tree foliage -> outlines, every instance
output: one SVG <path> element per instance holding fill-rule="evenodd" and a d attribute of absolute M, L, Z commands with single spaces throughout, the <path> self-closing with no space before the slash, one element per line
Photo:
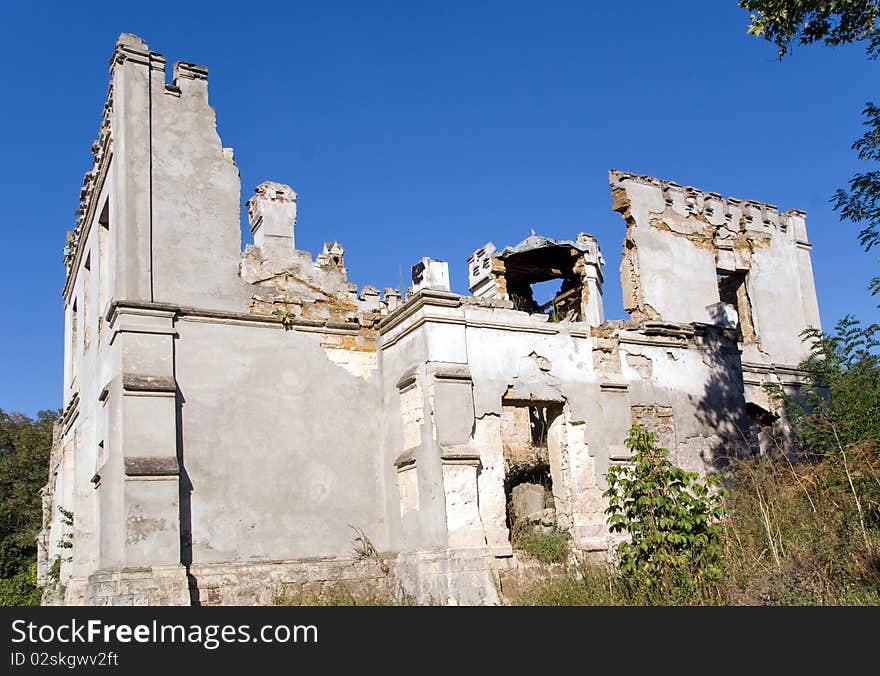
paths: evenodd
<path fill-rule="evenodd" d="M 876 324 L 864 326 L 852 316 L 847 316 L 838 322 L 833 333 L 824 333 L 816 329 L 808 329 L 803 333 L 810 346 L 810 355 L 799 367 L 809 375 L 811 383 L 794 398 L 786 398 L 786 407 L 795 424 L 800 444 L 811 453 L 824 455 L 865 442 L 880 448 L 880 356 L 876 353 L 880 344 L 880 327 Z"/>
<path fill-rule="evenodd" d="M 36 606 L 41 604 L 41 590 L 37 585 L 37 565 L 33 563 L 9 578 L 0 578 L 0 606 Z"/>
<path fill-rule="evenodd" d="M 780 59 L 786 54 L 794 41 L 806 44 L 821 42 L 827 45 L 834 45 L 865 42 L 867 57 L 875 59 L 880 53 L 880 0 L 739 0 L 739 5 L 751 12 L 750 33 L 776 43 Z M 861 226 L 858 239 L 867 252 L 880 242 L 880 170 L 873 168 L 867 171 L 858 173 L 849 180 L 848 189 L 838 189 L 831 201 L 843 220 L 849 220 Z M 880 159 L 880 108 L 868 101 L 863 111 L 867 131 L 851 145 L 860 159 L 876 166 Z M 880 276 L 874 276 L 868 284 L 872 295 L 880 294 Z"/>
<path fill-rule="evenodd" d="M 8 414 L 0 409 L 0 578 L 12 578 L 33 563 L 36 557 L 35 538 L 41 526 L 42 508 L 39 491 L 46 481 L 53 426 L 58 417 L 55 411 L 40 411 L 35 420 L 18 413 Z"/>
<path fill-rule="evenodd" d="M 839 211 L 842 219 L 847 219 L 862 226 L 859 235 L 860 242 L 867 252 L 880 243 L 880 170 L 874 169 L 856 174 L 849 180 L 849 190 L 838 189 L 832 201 L 835 209 Z M 880 166 L 880 108 L 869 101 L 863 111 L 867 130 L 852 146 L 861 160 Z M 872 295 L 877 295 L 880 290 L 880 276 L 875 276 L 871 281 L 869 287 Z"/>
<path fill-rule="evenodd" d="M 880 12 L 880 0 L 739 0 L 739 5 L 750 12 L 749 33 L 763 38 L 776 44 L 780 59 L 788 52 L 792 42 L 797 41 L 803 44 L 821 42 L 827 45 L 835 45 L 866 41 L 869 56 L 876 57 L 880 48 L 880 34 L 877 23 Z"/>
<path fill-rule="evenodd" d="M 722 491 L 712 489 L 717 480 L 713 475 L 703 480 L 696 474 L 677 467 L 668 460 L 668 450 L 656 447 L 654 435 L 639 425 L 631 428 L 626 444 L 633 452 L 632 463 L 612 466 L 607 475 L 609 487 L 605 494 L 610 504 L 606 511 L 610 531 L 629 534 L 630 540 L 620 544 L 617 550 L 621 570 L 640 586 L 653 587 L 677 583 L 683 575 L 701 581 L 710 581 L 719 576 L 721 559 L 719 520 L 723 517 Z"/>

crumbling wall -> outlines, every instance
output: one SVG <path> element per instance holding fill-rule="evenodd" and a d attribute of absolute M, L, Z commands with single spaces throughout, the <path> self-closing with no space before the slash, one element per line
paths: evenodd
<path fill-rule="evenodd" d="M 313 260 L 309 252 L 295 249 L 296 193 L 288 185 L 272 182 L 264 182 L 258 186 L 247 204 L 251 227 L 254 234 L 254 244 L 247 246 L 241 258 L 240 276 L 249 286 L 250 300 L 248 310 L 252 315 L 277 318 L 286 328 L 307 327 L 322 333 L 321 343 L 328 358 L 351 373 L 365 378 L 378 368 L 376 353 L 376 327 L 379 321 L 401 305 L 400 290 L 386 288 L 383 295 L 374 287 L 366 285 L 360 288 L 348 279 L 344 259 L 344 249 L 338 241 L 324 243 L 321 253 Z"/>
<path fill-rule="evenodd" d="M 676 444 L 674 418 L 672 406 L 653 404 L 649 405 L 635 405 L 631 406 L 633 425 L 639 425 L 654 435 L 658 447 L 668 449 L 676 449 Z"/>
<path fill-rule="evenodd" d="M 677 322 L 702 322 L 737 328 L 749 361 L 796 365 L 807 353 L 799 335 L 805 327 L 819 325 L 803 212 L 791 210 L 782 214 L 772 205 L 722 196 L 650 177 L 611 170 L 612 208 L 622 214 L 627 226 L 621 266 L 625 308 L 633 318 Z"/>
<path fill-rule="evenodd" d="M 575 241 L 549 239 L 534 232 L 516 246 L 507 247 L 499 252 L 491 242 L 476 250 L 468 259 L 469 286 L 474 297 L 480 299 L 497 299 L 511 302 L 514 309 L 532 314 L 548 313 L 552 321 L 585 321 L 591 325 L 597 325 L 604 321 L 602 294 L 604 260 L 595 237 L 587 233 L 579 233 Z M 551 301 L 539 305 L 534 297 L 532 285 L 559 279 L 560 285 Z"/>

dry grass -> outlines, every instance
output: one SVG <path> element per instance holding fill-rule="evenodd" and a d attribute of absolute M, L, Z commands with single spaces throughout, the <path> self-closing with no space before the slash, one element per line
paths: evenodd
<path fill-rule="evenodd" d="M 568 560 L 570 553 L 570 534 L 566 531 L 555 527 L 545 532 L 540 527 L 524 522 L 517 522 L 514 526 L 512 534 L 512 544 L 514 549 L 527 554 L 544 563 L 563 563 Z"/>
<path fill-rule="evenodd" d="M 880 460 L 872 445 L 855 446 L 818 462 L 791 463 L 784 459 L 763 459 L 740 462 L 727 470 L 726 481 L 729 492 L 725 500 L 729 516 L 723 524 L 724 574 L 720 585 L 700 586 L 686 576 L 667 581 L 659 588 L 651 590 L 636 588 L 612 566 L 578 565 L 567 574 L 523 589 L 515 603 L 531 605 L 880 605 Z"/>
<path fill-rule="evenodd" d="M 393 592 L 373 585 L 363 584 L 352 586 L 337 582 L 313 590 L 303 589 L 295 591 L 281 589 L 274 595 L 272 605 L 279 606 L 409 606 L 417 605 L 413 597 L 405 593 L 403 589 L 399 589 Z"/>
<path fill-rule="evenodd" d="M 821 605 L 880 604 L 880 495 L 880 463 L 873 448 L 864 444 L 818 462 L 790 463 L 784 460 L 760 460 L 741 463 L 731 471 L 728 507 L 731 516 L 725 524 L 726 594 L 730 602 L 746 604 Z"/>

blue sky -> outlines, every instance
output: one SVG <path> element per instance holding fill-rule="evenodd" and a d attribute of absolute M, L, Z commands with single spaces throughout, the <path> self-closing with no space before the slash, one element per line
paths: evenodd
<path fill-rule="evenodd" d="M 597 235 L 606 258 L 606 314 L 623 318 L 618 270 L 624 223 L 609 207 L 608 168 L 645 173 L 733 196 L 807 210 L 817 289 L 825 329 L 846 313 L 877 322 L 878 311 L 865 286 L 877 269 L 876 256 L 859 249 L 854 225 L 840 222 L 827 200 L 861 166 L 849 146 L 860 133 L 862 104 L 876 95 L 879 64 L 867 62 L 860 47 L 798 47 L 780 64 L 772 45 L 746 35 L 748 16 L 733 0 L 606 3 L 576 2 L 319 2 L 242 3 L 222 1 L 210 3 L 6 3 L 0 28 L 4 101 L 0 109 L 0 187 L 6 212 L 0 270 L 4 330 L 0 334 L 0 409 L 28 412 L 62 405 L 62 245 L 71 226 L 107 89 L 109 58 L 119 32 L 134 32 L 169 59 L 209 65 L 211 98 L 223 144 L 235 148 L 245 201 L 259 182 L 270 179 L 292 184 L 299 194 L 298 247 L 316 252 L 324 240 L 341 240 L 352 281 L 396 288 L 400 272 L 425 255 L 450 261 L 454 291 L 466 292 L 466 256 L 489 239 L 501 246 L 518 242 L 533 228 L 547 236 L 569 238 L 584 230 Z"/>

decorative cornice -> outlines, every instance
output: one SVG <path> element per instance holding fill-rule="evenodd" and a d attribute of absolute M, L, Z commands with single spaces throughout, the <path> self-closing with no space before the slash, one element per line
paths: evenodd
<path fill-rule="evenodd" d="M 110 67 L 112 72 L 113 67 L 128 61 L 148 66 L 150 58 L 150 51 L 146 43 L 141 39 L 135 35 L 122 33 L 118 39 L 110 60 Z"/>
<path fill-rule="evenodd" d="M 63 435 L 67 434 L 78 415 L 79 411 L 79 403 L 80 399 L 78 391 L 75 391 L 72 396 L 68 404 L 62 412 L 60 422 Z"/>
<path fill-rule="evenodd" d="M 472 380 L 471 373 L 468 365 L 455 363 L 441 362 L 429 362 L 429 369 L 435 379 L 440 380 L 460 381 L 471 382 Z"/>
<path fill-rule="evenodd" d="M 407 468 L 414 467 L 416 463 L 416 459 L 415 455 L 417 448 L 412 448 L 403 452 L 395 459 L 393 464 L 397 467 L 398 470 L 402 470 Z"/>
<path fill-rule="evenodd" d="M 429 289 L 422 289 L 400 307 L 390 314 L 379 323 L 378 328 L 380 335 L 391 330 L 425 306 L 461 307 L 461 296 L 457 294 Z"/>
<path fill-rule="evenodd" d="M 288 319 L 286 324 L 278 317 L 270 315 L 255 315 L 248 313 L 217 310 L 155 302 L 124 300 L 117 300 L 110 305 L 105 317 L 108 323 L 113 323 L 120 312 L 140 314 L 169 316 L 175 319 L 221 323 L 260 325 L 275 328 L 289 328 L 300 331 L 334 334 L 357 334 L 361 332 L 360 324 L 352 322 L 295 318 Z"/>
<path fill-rule="evenodd" d="M 479 453 L 473 452 L 449 451 L 442 451 L 441 456 L 441 465 L 458 465 L 478 467 L 481 466 L 481 458 Z"/>
<path fill-rule="evenodd" d="M 180 79 L 201 80 L 208 80 L 208 70 L 207 66 L 181 61 L 174 63 L 173 76 L 175 82 Z"/>
<path fill-rule="evenodd" d="M 380 348 L 384 350 L 399 342 L 402 338 L 428 323 L 461 325 L 470 328 L 477 328 L 549 335 L 565 333 L 574 338 L 589 338 L 589 329 L 581 322 L 574 324 L 567 322 L 553 323 L 528 319 L 520 323 L 480 320 L 461 312 L 455 316 L 443 315 L 424 315 L 415 319 L 399 333 L 388 337 L 388 333 L 424 308 L 435 307 L 456 308 L 465 306 L 466 298 L 453 293 L 423 289 L 379 324 Z M 524 317 L 542 316 L 522 313 Z"/>
<path fill-rule="evenodd" d="M 605 392 L 622 394 L 627 393 L 629 389 L 629 385 L 627 381 L 609 379 L 604 381 L 600 382 L 600 391 Z"/>
<path fill-rule="evenodd" d="M 415 385 L 417 381 L 417 376 L 418 366 L 414 366 L 407 369 L 398 381 L 396 386 L 399 391 L 404 391 Z"/>

